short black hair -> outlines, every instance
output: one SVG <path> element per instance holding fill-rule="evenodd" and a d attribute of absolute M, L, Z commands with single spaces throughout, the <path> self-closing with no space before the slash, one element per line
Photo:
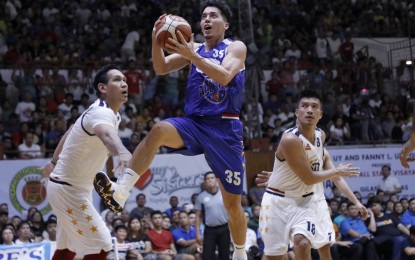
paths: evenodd
<path fill-rule="evenodd" d="M 225 0 L 202 0 L 200 3 L 200 13 L 202 14 L 205 8 L 208 7 L 212 6 L 218 8 L 225 17 L 226 21 L 229 21 L 232 17 L 232 11 L 230 7 L 226 2 Z"/>
<path fill-rule="evenodd" d="M 384 164 L 386 165 L 383 165 L 381 169 L 383 170 L 384 168 L 388 168 L 390 172 L 391 168 L 390 165 Z"/>
<path fill-rule="evenodd" d="M 355 206 L 356 205 L 352 202 L 348 202 L 347 207 L 348 210 L 351 206 Z"/>
<path fill-rule="evenodd" d="M 114 69 L 116 70 L 120 70 L 118 66 L 114 64 L 108 64 L 99 69 L 94 77 L 93 86 L 96 92 L 97 96 L 100 96 L 101 93 L 98 88 L 98 84 L 100 83 L 107 84 L 109 79 L 107 75 L 107 72 Z"/>
<path fill-rule="evenodd" d="M 57 221 L 54 219 L 49 219 L 49 220 L 45 222 L 44 226 L 45 226 L 46 229 L 48 225 L 53 224 L 57 224 Z"/>
<path fill-rule="evenodd" d="M 128 230 L 127 226 L 123 225 L 117 225 L 114 229 L 115 234 L 118 230 L 123 229 L 126 231 L 128 231 Z"/>
<path fill-rule="evenodd" d="M 299 101 L 303 98 L 315 98 L 319 100 L 321 104 L 321 97 L 320 93 L 316 90 L 312 89 L 305 89 L 300 93 L 298 97 L 298 101 Z"/>
<path fill-rule="evenodd" d="M 146 199 L 146 195 L 144 193 L 140 193 L 136 196 L 136 200 L 137 200 L 141 197 L 144 197 L 142 198 Z"/>
<path fill-rule="evenodd" d="M 151 217 L 152 219 L 154 215 L 159 215 L 163 216 L 162 212 L 159 210 L 155 210 L 151 213 Z"/>
<path fill-rule="evenodd" d="M 367 203 L 367 206 L 370 207 L 374 204 L 378 204 L 382 205 L 382 201 L 379 199 L 375 197 L 372 197 L 372 199 L 371 197 Z"/>
<path fill-rule="evenodd" d="M 211 171 L 207 172 L 204 174 L 204 180 L 206 180 L 206 177 L 210 174 L 214 174 L 216 178 L 216 176 L 215 173 Z"/>

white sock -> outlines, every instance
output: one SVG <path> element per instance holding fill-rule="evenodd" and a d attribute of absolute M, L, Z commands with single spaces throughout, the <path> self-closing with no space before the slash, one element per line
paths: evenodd
<path fill-rule="evenodd" d="M 122 172 L 120 176 L 117 181 L 117 184 L 124 187 L 129 193 L 133 187 L 140 177 L 136 172 L 131 169 L 126 167 Z"/>
<path fill-rule="evenodd" d="M 236 257 L 236 259 L 247 259 L 247 257 L 245 249 L 245 244 L 241 245 L 238 245 L 234 243 L 234 253 Z"/>

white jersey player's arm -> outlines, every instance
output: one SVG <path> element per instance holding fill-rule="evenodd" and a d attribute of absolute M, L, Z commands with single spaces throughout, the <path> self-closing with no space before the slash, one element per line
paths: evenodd
<path fill-rule="evenodd" d="M 70 126 L 70 127 L 65 133 L 60 140 L 54 152 L 53 156 L 52 161 L 58 161 L 59 157 L 60 154 L 63 148 L 64 143 L 66 139 L 73 127 L 73 125 Z"/>
<path fill-rule="evenodd" d="M 117 156 L 121 154 L 131 154 L 128 150 L 123 144 L 120 138 L 114 128 L 114 126 L 107 124 L 98 124 L 94 126 L 94 132 L 98 138 L 102 141 L 107 148 L 109 152 L 113 155 Z"/>
<path fill-rule="evenodd" d="M 300 139 L 295 135 L 291 133 L 287 133 L 283 135 L 279 145 L 277 149 L 277 155 L 279 160 L 286 160 L 288 165 L 293 171 L 306 185 L 310 185 L 319 183 L 337 176 L 355 176 L 359 174 L 359 168 L 356 167 L 350 164 L 341 164 L 337 167 L 321 171 L 312 171 L 308 160 L 305 154 L 303 145 Z"/>
<path fill-rule="evenodd" d="M 350 188 L 346 181 L 342 177 L 338 176 L 331 178 L 333 182 L 339 190 L 352 202 L 356 205 L 363 219 L 366 219 L 368 213 L 366 207 L 364 207 L 358 199 Z M 334 169 L 335 167 L 331 159 L 330 153 L 329 153 L 327 149 L 324 149 L 324 162 L 323 169 L 325 170 L 330 169 Z"/>
<path fill-rule="evenodd" d="M 68 135 L 72 129 L 73 125 L 65 132 L 65 133 L 60 140 L 55 150 L 52 158 L 51 161 L 46 164 L 42 169 L 43 173 L 46 178 L 50 178 L 49 177 L 53 170 L 55 165 L 56 165 L 59 158 L 59 156 L 63 148 L 63 146 Z"/>

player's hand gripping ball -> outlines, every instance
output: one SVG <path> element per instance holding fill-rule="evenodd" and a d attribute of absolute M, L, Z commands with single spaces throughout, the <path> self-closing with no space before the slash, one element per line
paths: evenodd
<path fill-rule="evenodd" d="M 166 43 L 168 43 L 168 38 L 172 38 L 180 43 L 180 39 L 176 33 L 178 31 L 180 31 L 186 41 L 189 42 L 191 38 L 192 34 L 192 30 L 190 24 L 183 18 L 179 16 L 168 14 L 156 25 L 156 30 L 155 35 L 158 43 L 163 49 L 168 50 L 166 47 Z"/>

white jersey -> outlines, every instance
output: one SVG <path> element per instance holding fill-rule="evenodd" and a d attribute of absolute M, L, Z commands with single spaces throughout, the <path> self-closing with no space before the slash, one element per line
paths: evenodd
<path fill-rule="evenodd" d="M 74 186 L 90 190 L 93 190 L 93 180 L 97 172 L 102 170 L 109 156 L 109 152 L 103 143 L 94 133 L 93 127 L 99 124 L 107 124 L 113 126 L 115 131 L 118 132 L 118 128 L 121 118 L 119 112 L 115 113 L 102 99 L 98 99 L 81 115 L 75 123 L 72 129 L 67 137 L 59 157 L 58 163 L 51 174 L 51 177 L 70 184 Z"/>
<path fill-rule="evenodd" d="M 316 187 L 318 190 L 323 188 L 321 183 L 314 185 L 307 185 L 300 179 L 296 173 L 294 173 L 285 160 L 280 161 L 276 154 L 273 169 L 273 173 L 270 177 L 267 187 L 276 190 L 284 192 L 286 197 L 301 197 L 301 196 L 312 192 L 316 192 Z M 311 168 L 314 171 L 320 171 L 323 167 L 323 162 L 324 151 L 322 139 L 322 131 L 318 128 L 315 129 L 315 137 L 314 144 L 308 141 L 299 131 L 296 126 L 285 131 L 284 134 L 288 134 L 291 133 L 297 136 L 302 141 L 305 153 Z M 323 195 L 324 198 L 324 193 L 322 189 Z"/>

